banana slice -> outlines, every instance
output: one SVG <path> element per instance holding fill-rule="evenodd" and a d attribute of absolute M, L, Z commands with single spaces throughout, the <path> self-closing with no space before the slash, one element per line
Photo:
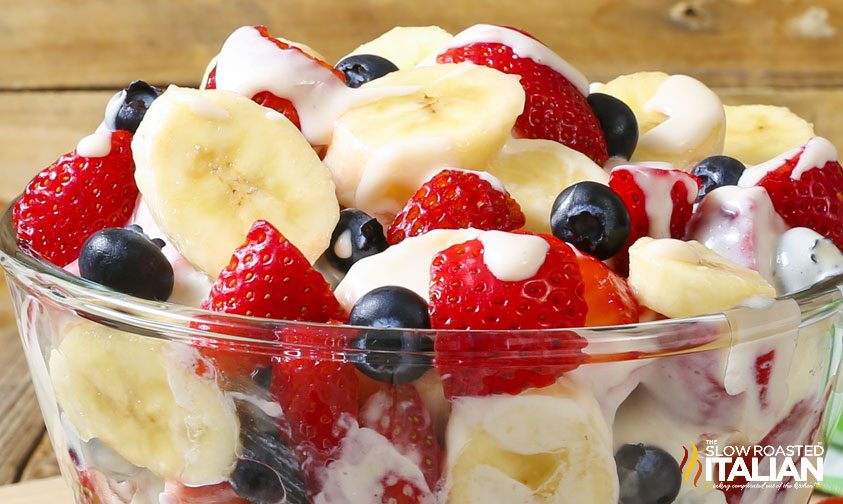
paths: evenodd
<path fill-rule="evenodd" d="M 50 354 L 49 369 L 58 403 L 83 440 L 99 439 L 135 466 L 144 467 L 164 479 L 179 479 L 187 485 L 217 484 L 225 479 L 233 467 L 239 447 L 239 425 L 233 401 L 224 395 L 212 380 L 197 375 L 194 368 L 196 352 L 188 347 L 117 331 L 100 325 L 84 322 L 68 328 L 60 345 Z"/>
<path fill-rule="evenodd" d="M 376 38 L 361 45 L 344 57 L 360 54 L 371 54 L 383 57 L 395 64 L 401 70 L 414 67 L 423 61 L 439 53 L 440 48 L 447 44 L 454 36 L 438 26 L 424 26 L 402 27 L 395 27 Z"/>
<path fill-rule="evenodd" d="M 643 236 L 629 248 L 630 264 L 629 284 L 641 304 L 672 318 L 687 317 L 727 310 L 758 297 L 772 298 L 776 295 L 775 290 L 758 272 L 735 264 L 695 241 L 684 241 L 672 239 L 654 239 Z"/>
<path fill-rule="evenodd" d="M 553 141 L 537 139 L 511 139 L 505 145 L 497 157 L 486 170 L 498 178 L 519 204 L 526 217 L 525 229 L 535 232 L 544 233 L 550 232 L 550 216 L 553 203 L 560 192 L 571 185 L 586 180 L 608 184 L 608 174 L 584 154 Z"/>
<path fill-rule="evenodd" d="M 775 157 L 781 153 L 803 144 L 815 136 L 813 125 L 784 107 L 768 105 L 743 105 L 741 106 L 725 106 L 727 122 L 725 139 L 724 154 L 735 158 L 749 165 L 759 164 Z"/>
<path fill-rule="evenodd" d="M 466 397 L 455 400 L 447 434 L 448 455 L 447 468 L 448 503 L 452 504 L 501 502 L 546 504 L 575 502 L 580 503 L 616 503 L 618 498 L 618 482 L 611 441 L 611 431 L 595 399 L 587 389 L 571 380 L 562 378 L 557 384 L 543 389 L 534 389 L 517 396 Z"/>
<path fill-rule="evenodd" d="M 422 183 L 441 168 L 450 167 L 483 171 L 508 139 L 513 125 L 524 106 L 524 93 L 517 76 L 507 75 L 485 67 L 468 64 L 453 65 L 449 64 L 417 68 L 394 72 L 359 88 L 373 94 L 381 90 L 393 90 L 392 95 L 353 108 L 338 118 L 324 161 L 333 175 L 339 200 L 345 206 L 358 208 L 386 222 L 390 221 Z M 408 92 L 396 96 L 394 91 L 403 87 Z"/>
<path fill-rule="evenodd" d="M 215 90 L 195 90 L 171 86 L 148 110 L 132 144 L 136 166 L 135 177 L 143 198 L 156 222 L 167 237 L 190 263 L 214 279 L 228 262 L 234 249 L 240 245 L 254 221 L 264 219 L 272 223 L 313 263 L 327 247 L 339 214 L 339 209 L 330 175 L 301 133 L 283 116 L 234 93 Z"/>
<path fill-rule="evenodd" d="M 723 153 L 726 118 L 724 108 L 718 96 L 701 82 L 685 75 L 670 75 L 660 72 L 640 72 L 618 77 L 602 86 L 595 86 L 595 92 L 609 94 L 623 101 L 633 110 L 639 125 L 640 137 L 632 161 L 664 161 L 673 164 L 676 168 L 688 170 L 701 159 Z"/>

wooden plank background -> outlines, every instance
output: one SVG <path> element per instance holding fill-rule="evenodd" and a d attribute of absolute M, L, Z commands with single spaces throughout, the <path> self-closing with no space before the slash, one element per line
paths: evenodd
<path fill-rule="evenodd" d="M 815 130 L 843 147 L 843 0 L 422 0 L 0 0 L 0 204 L 13 198 L 33 174 L 69 149 L 100 122 L 107 97 L 137 77 L 162 86 L 168 84 L 197 85 L 208 60 L 215 54 L 229 32 L 244 24 L 266 24 L 273 34 L 310 44 L 333 62 L 353 48 L 396 25 L 439 25 L 453 33 L 478 21 L 516 26 L 532 32 L 594 80 L 605 81 L 619 74 L 655 69 L 696 76 L 716 89 L 727 104 L 766 103 L 785 105 L 815 124 Z M 0 286 L 0 454 L 0 484 L 57 473 L 38 414 L 13 325 L 4 286 Z M 813 30 L 799 31 L 793 22 L 812 8 L 828 21 Z"/>

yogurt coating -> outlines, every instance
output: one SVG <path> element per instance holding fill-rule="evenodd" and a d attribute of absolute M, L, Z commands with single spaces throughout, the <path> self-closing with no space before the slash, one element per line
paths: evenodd
<path fill-rule="evenodd" d="M 450 49 L 463 47 L 478 43 L 496 43 L 510 47 L 518 57 L 531 59 L 538 63 L 549 67 L 567 79 L 572 84 L 586 97 L 589 93 L 590 85 L 588 79 L 578 70 L 546 46 L 534 39 L 518 31 L 500 26 L 485 24 L 477 24 L 455 35 L 446 47 L 440 50 L 440 54 Z"/>
<path fill-rule="evenodd" d="M 97 131 L 81 139 L 78 143 L 76 149 L 77 154 L 84 157 L 95 158 L 104 157 L 110 154 L 111 150 L 111 131 Z"/>
<path fill-rule="evenodd" d="M 781 293 L 791 293 L 807 288 L 823 279 L 843 273 L 843 255 L 833 242 L 812 230 L 804 227 L 798 227 L 789 230 L 782 235 L 778 243 L 776 260 L 775 275 L 778 287 Z"/>
<path fill-rule="evenodd" d="M 486 231 L 480 235 L 478 239 L 483 245 L 483 260 L 485 265 L 496 278 L 502 281 L 521 281 L 534 277 L 543 264 L 550 247 L 546 240 L 538 236 L 517 234 L 498 231 Z"/>

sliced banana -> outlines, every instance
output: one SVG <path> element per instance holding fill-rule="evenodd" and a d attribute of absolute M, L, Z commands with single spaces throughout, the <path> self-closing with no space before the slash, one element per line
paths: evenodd
<path fill-rule="evenodd" d="M 592 181 L 608 184 L 608 174 L 588 157 L 555 141 L 536 139 L 511 139 L 505 145 L 499 154 L 488 167 L 487 171 L 501 180 L 505 187 L 519 204 L 526 218 L 525 230 L 543 233 L 550 232 L 550 216 L 553 203 L 560 192 L 571 185 L 583 181 Z"/>
<path fill-rule="evenodd" d="M 760 164 L 782 153 L 805 143 L 815 135 L 813 125 L 784 107 L 768 105 L 743 105 L 739 106 L 725 106 L 727 122 L 725 139 L 724 154 L 735 158 L 748 165 Z"/>
<path fill-rule="evenodd" d="M 225 480 L 233 467 L 239 447 L 239 424 L 233 401 L 224 395 L 212 380 L 197 375 L 192 365 L 197 357 L 193 349 L 156 339 L 130 334 L 87 322 L 67 327 L 62 343 L 50 354 L 49 369 L 58 403 L 84 442 L 96 437 L 135 466 L 144 467 L 164 479 L 178 479 L 188 485 L 214 484 Z"/>
<path fill-rule="evenodd" d="M 773 298 L 776 294 L 775 290 L 758 272 L 735 264 L 695 241 L 684 241 L 672 239 L 654 239 L 643 236 L 629 248 L 630 264 L 629 284 L 641 304 L 671 318 L 688 317 L 727 310 L 758 297 Z"/>
<path fill-rule="evenodd" d="M 595 399 L 585 387 L 564 377 L 555 385 L 542 389 L 533 389 L 517 396 L 466 397 L 455 400 L 447 434 L 447 473 L 448 503 L 453 504 L 499 502 L 541 504 L 577 502 L 582 503 L 616 503 L 618 498 L 618 483 L 612 448 L 611 431 Z"/>
<path fill-rule="evenodd" d="M 359 46 L 345 57 L 361 54 L 371 54 L 383 57 L 395 64 L 401 70 L 414 67 L 423 61 L 438 54 L 439 50 L 449 42 L 454 36 L 438 26 L 417 26 L 405 27 L 397 26 L 376 38 Z"/>
<path fill-rule="evenodd" d="M 508 139 L 513 125 L 524 106 L 524 92 L 517 76 L 507 75 L 489 68 L 468 64 L 447 64 L 396 71 L 359 88 L 373 94 L 382 89 L 391 91 L 390 95 L 353 108 L 336 120 L 333 136 L 324 160 L 333 175 L 339 200 L 345 206 L 358 208 L 384 221 L 390 221 L 417 189 L 435 172 L 445 167 L 483 171 Z M 394 89 L 406 88 L 407 93 L 395 95 Z"/>
<path fill-rule="evenodd" d="M 673 164 L 676 168 L 688 170 L 705 157 L 722 154 L 726 129 L 726 117 L 723 105 L 718 96 L 701 82 L 686 75 L 670 75 L 660 72 L 641 72 L 618 77 L 602 86 L 595 86 L 595 92 L 609 94 L 623 101 L 633 110 L 639 125 L 640 137 L 632 161 L 664 161 Z"/>
<path fill-rule="evenodd" d="M 313 263 L 327 247 L 339 214 L 339 209 L 330 175 L 302 134 L 283 116 L 234 93 L 215 90 L 195 90 L 171 86 L 148 110 L 132 144 L 136 167 L 135 178 L 144 200 L 162 231 L 188 261 L 214 279 L 228 262 L 234 249 L 241 244 L 252 224 L 260 218 L 271 222 Z"/>

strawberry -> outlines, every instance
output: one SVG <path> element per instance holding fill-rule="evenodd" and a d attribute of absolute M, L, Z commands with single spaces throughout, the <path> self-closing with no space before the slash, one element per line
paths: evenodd
<path fill-rule="evenodd" d="M 564 76 L 549 66 L 528 57 L 520 57 L 513 48 L 498 42 L 475 42 L 461 47 L 449 48 L 437 56 L 437 63 L 458 63 L 466 61 L 496 69 L 504 73 L 519 75 L 525 92 L 525 110 L 516 120 L 514 134 L 519 137 L 554 140 L 583 153 L 602 166 L 608 159 L 607 148 L 600 124 L 583 94 Z M 499 26 L 500 31 L 511 37 L 522 39 L 528 44 L 550 51 L 534 37 L 522 31 Z"/>
<path fill-rule="evenodd" d="M 585 322 L 587 306 L 583 296 L 584 286 L 575 255 L 567 245 L 551 236 L 542 236 L 550 245 L 543 262 L 532 277 L 518 281 L 502 281 L 492 273 L 484 261 L 484 244 L 481 238 L 452 246 L 438 253 L 434 258 L 431 267 L 430 306 L 432 327 L 446 329 L 483 329 L 488 331 L 465 332 L 449 331 L 438 334 L 435 343 L 435 364 L 440 372 L 447 397 L 503 393 L 516 394 L 529 387 L 543 387 L 551 384 L 561 375 L 577 367 L 585 357 L 581 351 L 586 342 L 574 333 L 563 331 L 530 333 L 525 330 L 580 326 Z M 523 330 L 513 335 L 493 331 L 499 329 Z M 494 254 L 503 254 L 504 250 L 494 250 Z"/>
<path fill-rule="evenodd" d="M 79 484 L 78 495 L 81 500 L 82 504 L 102 504 L 103 502 L 97 492 L 97 486 L 92 472 L 85 470 L 78 470 Z"/>
<path fill-rule="evenodd" d="M 202 307 L 217 312 L 277 319 L 316 322 L 327 322 L 332 319 L 344 319 L 345 315 L 328 284 L 319 272 L 314 269 L 298 249 L 267 221 L 258 220 L 252 226 L 243 245 L 235 250 L 231 260 L 215 281 L 207 298 Z"/>
<path fill-rule="evenodd" d="M 371 428 L 390 440 L 399 453 L 417 462 L 424 475 L 430 489 L 435 488 L 441 473 L 440 467 L 442 452 L 435 434 L 430 415 L 426 409 L 414 385 L 397 385 L 387 390 L 379 391 L 370 397 L 360 414 L 361 426 Z"/>
<path fill-rule="evenodd" d="M 250 98 L 262 106 L 272 109 L 286 116 L 297 128 L 302 129 L 298 112 L 293 103 L 289 99 L 277 96 L 269 91 L 260 91 Z M 271 36 L 265 26 L 261 25 L 254 27 L 263 38 L 270 41 L 277 46 L 279 50 L 285 51 L 289 50 L 297 52 L 321 66 L 345 83 L 345 75 L 340 71 L 334 68 L 326 62 L 318 59 L 297 47 Z M 208 89 L 217 89 L 216 76 L 216 66 L 209 72 L 205 88 Z"/>
<path fill-rule="evenodd" d="M 700 180 L 695 176 L 680 170 L 631 165 L 615 167 L 610 174 L 609 185 L 622 199 L 630 215 L 630 233 L 625 246 L 616 257 L 618 269 L 625 273 L 628 266 L 628 249 L 635 241 L 644 236 L 650 236 L 654 238 L 670 238 L 683 239 L 693 211 L 693 205 L 699 192 Z"/>
<path fill-rule="evenodd" d="M 249 501 L 242 498 L 237 495 L 230 483 L 226 482 L 216 484 L 193 487 L 183 485 L 177 482 L 167 482 L 161 495 L 169 497 L 169 499 L 161 497 L 161 502 L 174 502 L 180 504 L 249 504 Z"/>
<path fill-rule="evenodd" d="M 521 228 L 525 223 L 525 217 L 516 201 L 512 199 L 508 192 L 496 189 L 491 182 L 472 172 L 446 169 L 440 172 L 423 184 L 394 219 L 387 232 L 388 242 L 393 245 L 408 237 L 417 236 L 434 229 L 462 229 L 471 227 L 484 230 L 500 230 L 507 231 Z"/>
<path fill-rule="evenodd" d="M 314 270 L 299 250 L 268 222 L 259 219 L 252 226 L 243 245 L 236 249 L 230 262 L 217 278 L 201 307 L 216 312 L 297 321 L 326 322 L 332 319 L 345 319 L 345 315 L 328 284 L 318 271 Z M 213 360 L 219 372 L 234 376 L 247 374 L 257 366 L 268 365 L 269 349 L 261 349 L 256 345 L 239 342 L 207 339 L 198 343 L 203 354 Z M 197 328 L 232 335 L 274 341 L 278 336 L 269 330 L 262 331 L 245 325 L 241 327 L 223 326 L 208 315 L 206 323 L 193 324 Z"/>
<path fill-rule="evenodd" d="M 105 157 L 85 157 L 78 154 L 75 150 L 60 157 L 56 161 L 33 178 L 15 204 L 12 216 L 18 239 L 22 244 L 54 264 L 64 266 L 76 260 L 82 245 L 89 236 L 96 232 L 109 227 L 118 227 L 127 224 L 134 210 L 139 192 L 134 180 L 134 165 L 131 149 L 132 134 L 126 131 L 116 131 L 111 134 L 111 150 Z"/>
<path fill-rule="evenodd" d="M 826 400 L 818 401 L 811 399 L 805 399 L 796 403 L 783 419 L 755 446 L 774 448 L 770 452 L 791 446 L 802 446 L 815 444 L 817 435 L 821 424 L 823 410 Z M 742 476 L 736 476 L 733 480 L 724 482 L 727 487 L 723 490 L 728 504 L 739 504 L 747 487 L 747 480 Z M 766 455 L 758 461 L 752 450 L 748 456 L 742 456 L 747 467 L 752 467 L 755 463 L 763 471 L 769 470 L 771 462 Z M 792 484 L 792 477 L 780 482 L 778 493 L 785 491 L 788 484 Z M 799 466 L 799 457 L 792 457 L 798 470 Z M 732 467 L 728 464 L 725 473 L 728 477 Z M 783 462 L 779 455 L 779 465 Z"/>
<path fill-rule="evenodd" d="M 337 339 L 315 332 L 310 333 L 311 328 L 300 328 L 281 337 L 289 342 L 317 346 L 316 355 L 311 355 L 304 351 L 295 356 L 292 351 L 287 355 L 274 357 L 270 393 L 280 404 L 291 427 L 290 437 L 301 462 L 304 473 L 310 478 L 312 492 L 318 492 L 319 474 L 336 454 L 346 431 L 357 417 L 358 409 L 359 381 L 354 366 L 331 357 L 330 353 L 321 351 L 335 345 L 339 347 L 345 346 L 341 337 Z"/>
<path fill-rule="evenodd" d="M 585 326 L 603 326 L 629 324 L 638 322 L 639 306 L 633 293 L 626 280 L 615 273 L 599 260 L 572 247 L 576 257 L 584 283 L 584 298 L 588 307 Z"/>
<path fill-rule="evenodd" d="M 785 159 L 781 157 L 747 170 L 746 175 L 762 170 L 767 172 L 754 185 L 763 187 L 767 190 L 774 208 L 787 224 L 793 227 L 807 227 L 832 240 L 838 248 L 843 248 L 843 168 L 836 159 L 836 151 L 829 141 L 816 136 Z"/>
<path fill-rule="evenodd" d="M 419 488 L 411 482 L 389 473 L 381 482 L 384 488 L 381 500 L 381 504 L 421 504 L 435 501 L 432 493 Z"/>

